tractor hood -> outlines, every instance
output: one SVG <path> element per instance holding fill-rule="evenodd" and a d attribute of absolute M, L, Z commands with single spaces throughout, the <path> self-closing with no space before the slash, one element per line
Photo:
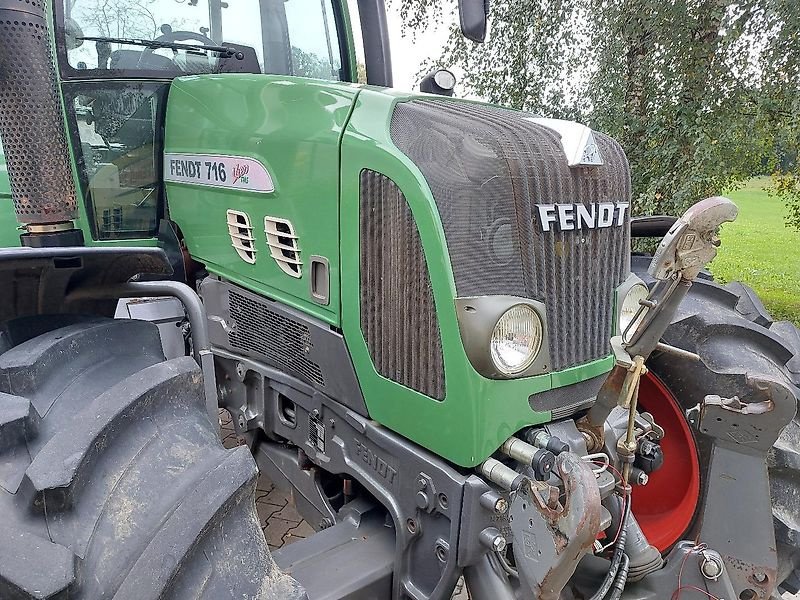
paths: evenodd
<path fill-rule="evenodd" d="M 342 331 L 371 417 L 458 464 L 472 465 L 491 454 L 514 430 L 576 413 L 590 405 L 612 363 L 609 342 L 615 327 L 615 296 L 628 273 L 630 184 L 627 161 L 617 142 L 584 127 L 479 103 L 306 79 L 259 75 L 220 75 L 179 78 L 172 83 L 167 104 L 163 174 L 171 219 L 180 224 L 190 254 L 212 274 L 238 284 Z M 529 305 L 541 321 L 541 352 L 522 370 L 506 375 L 491 368 L 488 336 L 503 311 L 519 303 Z M 324 392 L 332 393 L 336 376 L 308 358 L 316 352 L 311 345 L 304 360 L 283 360 L 297 341 L 265 335 L 270 323 L 238 318 L 228 334 L 231 349 L 271 361 Z M 325 294 L 315 288 L 322 280 Z"/>

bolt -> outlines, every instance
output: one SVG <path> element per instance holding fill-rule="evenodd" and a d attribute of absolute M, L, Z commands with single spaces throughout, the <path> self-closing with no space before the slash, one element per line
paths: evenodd
<path fill-rule="evenodd" d="M 649 475 L 643 470 L 636 467 L 632 467 L 631 469 L 632 483 L 643 486 L 647 484 L 649 480 Z"/>
<path fill-rule="evenodd" d="M 319 529 L 321 530 L 326 529 L 332 527 L 334 523 L 333 522 L 329 517 L 324 517 L 319 523 Z"/>
<path fill-rule="evenodd" d="M 241 429 L 245 429 L 246 425 L 246 421 L 244 416 L 243 414 L 239 414 L 238 419 L 238 424 L 240 428 Z"/>
<path fill-rule="evenodd" d="M 419 491 L 416 496 L 416 503 L 419 508 L 425 510 L 429 508 L 430 504 L 430 500 L 427 494 L 423 491 Z"/>
<path fill-rule="evenodd" d="M 482 544 L 494 551 L 499 552 L 504 551 L 507 545 L 507 540 L 496 527 L 487 527 L 479 533 L 479 538 Z"/>
<path fill-rule="evenodd" d="M 438 496 L 438 502 L 442 509 L 447 509 L 448 505 L 448 498 L 446 494 L 442 493 L 441 492 Z"/>
<path fill-rule="evenodd" d="M 766 582 L 768 578 L 766 574 L 762 572 L 755 572 L 753 576 L 754 579 L 757 583 L 762 584 Z"/>
<path fill-rule="evenodd" d="M 244 365 L 240 362 L 237 362 L 236 366 L 236 370 L 237 376 L 241 379 L 243 379 L 245 374 L 245 369 Z"/>
<path fill-rule="evenodd" d="M 505 537 L 501 535 L 497 535 L 492 541 L 492 548 L 497 552 L 502 552 L 506 549 L 507 541 Z"/>
<path fill-rule="evenodd" d="M 428 484 L 426 479 L 424 477 L 420 476 L 417 481 L 418 487 L 422 490 L 426 489 Z"/>
<path fill-rule="evenodd" d="M 406 522 L 407 529 L 412 535 L 416 534 L 418 530 L 418 526 L 416 520 L 412 518 L 408 518 Z"/>
<path fill-rule="evenodd" d="M 448 552 L 446 548 L 441 545 L 437 545 L 435 551 L 437 558 L 442 562 L 447 562 Z"/>
<path fill-rule="evenodd" d="M 715 581 L 723 574 L 723 566 L 721 560 L 717 556 L 704 552 L 702 555 L 702 560 L 700 566 L 700 570 L 703 576 L 707 579 Z"/>
<path fill-rule="evenodd" d="M 480 503 L 482 507 L 493 512 L 497 515 L 505 514 L 508 509 L 508 503 L 506 499 L 494 490 L 490 490 L 483 494 L 480 499 Z"/>
<path fill-rule="evenodd" d="M 500 497 L 495 503 L 494 508 L 494 512 L 499 515 L 505 514 L 508 509 L 508 502 L 504 497 Z"/>

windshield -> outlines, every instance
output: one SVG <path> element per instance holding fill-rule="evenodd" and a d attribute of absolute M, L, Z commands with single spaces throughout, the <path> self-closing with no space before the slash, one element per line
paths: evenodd
<path fill-rule="evenodd" d="M 166 77 L 181 75 L 237 71 L 271 73 L 334 80 L 349 79 L 343 68 L 347 61 L 342 58 L 340 7 L 328 0 L 66 0 L 63 9 L 63 44 L 66 48 L 68 75 L 99 76 L 136 75 L 140 73 L 160 74 Z M 203 46 L 228 47 L 243 51 L 248 67 L 237 65 L 243 60 L 225 56 Z M 179 47 L 155 47 L 147 41 L 164 46 L 176 43 Z M 84 38 L 108 38 L 102 40 Z"/>

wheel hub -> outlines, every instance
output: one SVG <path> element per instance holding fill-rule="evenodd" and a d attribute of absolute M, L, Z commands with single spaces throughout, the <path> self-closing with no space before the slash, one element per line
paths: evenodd
<path fill-rule="evenodd" d="M 655 375 L 649 373 L 641 379 L 639 397 L 640 409 L 653 415 L 655 420 L 665 431 L 665 436 L 661 443 L 664 459 L 663 466 L 649 475 L 649 482 L 643 486 L 634 486 L 632 510 L 648 541 L 663 553 L 682 537 L 691 524 L 699 500 L 700 482 L 700 470 L 696 443 L 682 410 L 674 396 Z"/>

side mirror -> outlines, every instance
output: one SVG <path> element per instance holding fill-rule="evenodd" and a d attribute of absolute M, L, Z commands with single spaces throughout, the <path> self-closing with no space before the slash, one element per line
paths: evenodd
<path fill-rule="evenodd" d="M 486 37 L 488 20 L 489 0 L 459 0 L 459 11 L 460 27 L 463 35 L 470 40 L 480 43 L 484 42 Z"/>
<path fill-rule="evenodd" d="M 436 94 L 444 96 L 453 96 L 456 79 L 455 75 L 450 71 L 446 69 L 437 69 L 430 72 L 421 80 L 419 88 L 421 92 Z"/>

